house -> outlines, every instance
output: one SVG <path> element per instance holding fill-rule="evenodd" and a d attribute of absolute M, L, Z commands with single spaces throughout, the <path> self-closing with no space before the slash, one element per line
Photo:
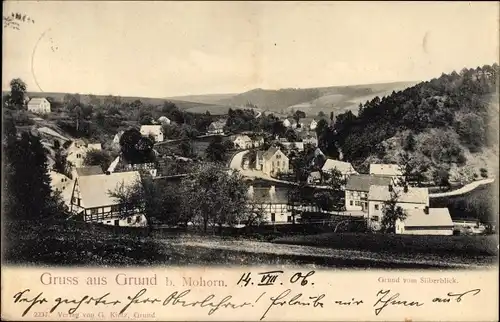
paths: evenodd
<path fill-rule="evenodd" d="M 27 107 L 28 111 L 39 114 L 46 114 L 51 112 L 51 105 L 49 101 L 45 98 L 32 98 L 28 103 Z"/>
<path fill-rule="evenodd" d="M 146 137 L 151 137 L 154 141 L 155 142 L 162 142 L 164 139 L 164 134 L 161 125 L 142 125 L 140 129 L 141 136 L 142 135 Z"/>
<path fill-rule="evenodd" d="M 395 230 L 396 234 L 425 235 L 453 235 L 454 225 L 449 212 L 448 208 L 432 208 L 426 207 L 423 209 L 410 209 L 406 210 L 407 217 L 403 220 L 396 220 Z"/>
<path fill-rule="evenodd" d="M 291 223 L 293 220 L 291 209 L 288 204 L 288 194 L 287 189 L 273 186 L 269 187 L 259 187 L 249 186 L 248 192 L 249 206 L 255 211 L 262 212 L 264 221 L 269 224 L 282 223 Z"/>
<path fill-rule="evenodd" d="M 369 173 L 373 175 L 388 176 L 392 177 L 394 179 L 401 178 L 403 175 L 403 173 L 400 166 L 396 164 L 370 164 Z"/>
<path fill-rule="evenodd" d="M 308 184 L 320 184 L 322 179 L 321 172 L 319 171 L 313 171 L 315 172 L 311 172 L 307 180 Z"/>
<path fill-rule="evenodd" d="M 302 142 L 305 144 L 303 145 L 309 144 L 314 146 L 315 147 L 319 146 L 318 145 L 318 141 L 317 136 L 315 132 L 302 132 L 300 136 L 301 136 Z"/>
<path fill-rule="evenodd" d="M 218 120 L 220 121 L 213 122 L 209 125 L 207 133 L 208 134 L 214 135 L 219 134 L 224 134 L 224 128 L 226 125 L 226 121 L 224 120 Z"/>
<path fill-rule="evenodd" d="M 85 142 L 81 140 L 74 140 L 67 149 L 66 152 L 66 158 L 73 168 L 78 168 L 83 166 L 83 163 L 87 150 Z"/>
<path fill-rule="evenodd" d="M 294 148 L 298 148 L 296 149 L 301 152 L 304 151 L 304 142 L 282 142 L 282 145 L 288 150 L 290 150 Z"/>
<path fill-rule="evenodd" d="M 158 166 L 154 163 L 144 163 L 132 164 L 128 163 L 125 159 L 118 155 L 111 163 L 106 172 L 111 173 L 137 171 L 143 174 L 147 174 L 153 176 L 151 177 L 156 177 L 158 174 Z"/>
<path fill-rule="evenodd" d="M 295 119 L 288 117 L 290 118 L 287 118 L 282 121 L 283 125 L 287 128 L 290 128 L 295 129 L 297 127 L 297 123 Z"/>
<path fill-rule="evenodd" d="M 337 160 L 329 159 L 327 159 L 323 166 L 321 170 L 323 172 L 330 172 L 334 169 L 336 169 L 340 172 L 344 179 L 347 179 L 350 175 L 355 174 L 357 174 L 357 172 L 349 162 L 345 162 Z"/>
<path fill-rule="evenodd" d="M 72 167 L 77 168 L 83 167 L 83 162 L 86 155 L 90 150 L 102 150 L 101 143 L 92 143 L 88 144 L 81 140 L 74 140 L 71 144 L 66 151 L 66 157 L 67 161 L 71 162 Z"/>
<path fill-rule="evenodd" d="M 372 185 L 383 186 L 387 186 L 392 183 L 391 177 L 387 177 L 363 174 L 352 174 L 348 179 L 345 188 L 345 207 L 347 211 L 359 211 L 368 212 L 368 196 L 369 190 Z"/>
<path fill-rule="evenodd" d="M 171 124 L 171 120 L 165 116 L 160 116 L 162 117 L 159 117 L 157 121 L 159 122 L 157 123 L 163 124 L 167 124 L 167 125 Z"/>
<path fill-rule="evenodd" d="M 54 171 L 49 171 L 50 182 L 51 188 L 53 193 L 60 193 L 64 203 L 69 209 L 71 202 L 71 194 L 74 181 L 65 175 Z"/>
<path fill-rule="evenodd" d="M 253 142 L 251 138 L 247 135 L 236 135 L 232 141 L 235 147 L 241 149 L 248 149 L 252 148 L 253 144 Z"/>
<path fill-rule="evenodd" d="M 265 152 L 261 155 L 257 154 L 257 158 L 258 157 L 262 159 L 256 160 L 256 164 L 262 164 L 262 172 L 267 175 L 273 176 L 279 173 L 287 173 L 290 171 L 289 166 L 289 161 L 286 155 L 281 151 L 279 147 L 271 147 Z"/>
<path fill-rule="evenodd" d="M 147 220 L 141 209 L 129 208 L 110 195 L 111 192 L 117 191 L 117 189 L 129 187 L 140 181 L 140 177 L 139 172 L 135 171 L 129 172 L 122 172 L 110 174 L 102 174 L 83 176 L 76 178 L 72 189 L 70 211 L 76 215 L 81 216 L 85 222 L 102 223 L 102 224 L 118 226 L 138 226 L 142 227 L 147 225 Z"/>
<path fill-rule="evenodd" d="M 429 206 L 429 196 L 427 188 L 407 187 L 409 186 L 401 187 L 391 185 L 374 185 L 370 186 L 368 194 L 368 224 L 372 229 L 377 230 L 381 228 L 381 222 L 383 215 L 383 208 L 385 203 L 391 200 L 392 196 L 397 196 L 396 206 L 398 206 L 405 210 L 418 209 L 424 209 Z"/>
<path fill-rule="evenodd" d="M 102 150 L 102 146 L 101 143 L 90 143 L 88 144 L 87 145 L 87 149 L 90 150 L 96 150 L 100 151 Z"/>

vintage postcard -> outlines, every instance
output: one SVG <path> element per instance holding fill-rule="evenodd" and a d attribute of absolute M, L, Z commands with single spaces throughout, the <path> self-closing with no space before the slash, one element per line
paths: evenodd
<path fill-rule="evenodd" d="M 2 236 L 1 319 L 8 321 L 236 321 L 498 321 L 499 32 L 499 2 L 361 2 L 3 1 L 2 76 Z"/>

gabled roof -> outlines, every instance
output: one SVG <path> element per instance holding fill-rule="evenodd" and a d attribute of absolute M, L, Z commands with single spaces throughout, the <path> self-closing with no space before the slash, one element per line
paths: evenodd
<path fill-rule="evenodd" d="M 412 187 L 408 187 L 408 192 L 405 193 L 403 187 L 393 186 L 393 190 L 398 196 L 398 202 L 408 203 L 427 204 L 429 203 L 429 199 L 428 188 Z M 369 191 L 368 200 L 379 201 L 387 201 L 391 199 L 391 193 L 389 190 L 389 185 L 380 186 L 378 185 L 371 185 Z"/>
<path fill-rule="evenodd" d="M 345 175 L 357 173 L 349 162 L 345 162 L 337 160 L 329 159 L 328 158 L 322 168 L 323 173 L 324 172 L 336 169 L 341 172 L 341 174 Z"/>
<path fill-rule="evenodd" d="M 392 176 L 402 176 L 403 174 L 400 166 L 396 164 L 370 164 L 370 168 L 369 172 L 370 174 Z"/>
<path fill-rule="evenodd" d="M 249 142 L 253 141 L 251 139 L 248 135 L 236 135 L 234 138 L 234 140 L 241 140 L 245 142 Z"/>
<path fill-rule="evenodd" d="M 317 171 L 313 171 L 315 172 L 311 172 L 309 176 L 309 178 L 314 179 L 321 179 L 321 172 Z"/>
<path fill-rule="evenodd" d="M 272 157 L 278 152 L 276 151 L 280 151 L 280 148 L 278 147 L 271 147 L 265 152 L 264 152 L 262 156 L 264 160 L 268 160 Z"/>
<path fill-rule="evenodd" d="M 349 177 L 347 182 L 345 190 L 360 191 L 368 192 L 372 185 L 384 186 L 388 186 L 392 182 L 392 178 L 390 177 L 379 176 L 363 174 L 354 174 Z"/>
<path fill-rule="evenodd" d="M 103 172 L 100 166 L 87 166 L 89 167 L 84 167 L 76 168 L 75 170 L 77 174 L 79 177 L 84 176 L 92 175 L 103 174 Z"/>
<path fill-rule="evenodd" d="M 142 125 L 140 129 L 141 134 L 150 134 L 148 133 L 156 134 L 160 134 L 160 133 L 162 130 L 162 126 L 160 125 Z"/>
<path fill-rule="evenodd" d="M 79 186 L 82 199 L 82 203 L 85 208 L 102 207 L 117 204 L 117 200 L 109 195 L 110 192 L 113 192 L 123 184 L 125 187 L 130 186 L 140 181 L 140 176 L 138 171 L 132 171 L 128 172 L 121 172 L 113 173 L 108 175 L 104 174 L 83 176 L 78 178 L 77 181 Z"/>
<path fill-rule="evenodd" d="M 209 126 L 209 127 L 217 129 L 219 129 L 223 128 L 226 124 L 227 121 L 225 120 L 217 120 L 219 121 L 212 122 Z"/>
<path fill-rule="evenodd" d="M 45 102 L 49 102 L 48 101 L 47 99 L 42 97 L 43 98 L 32 98 L 29 102 L 28 104 L 40 104 Z"/>
<path fill-rule="evenodd" d="M 453 228 L 453 223 L 448 208 L 429 208 L 429 214 L 425 214 L 424 209 L 412 209 L 406 210 L 407 217 L 404 221 L 405 228 L 414 227 L 422 227 L 443 226 Z"/>

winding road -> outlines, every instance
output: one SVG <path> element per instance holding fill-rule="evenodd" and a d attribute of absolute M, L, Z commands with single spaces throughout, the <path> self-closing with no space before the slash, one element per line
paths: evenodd
<path fill-rule="evenodd" d="M 429 198 L 434 198 L 452 196 L 464 194 L 469 192 L 483 185 L 489 184 L 494 182 L 495 178 L 487 178 L 489 179 L 485 179 L 472 182 L 458 189 L 451 191 L 441 193 L 437 193 L 429 194 Z"/>

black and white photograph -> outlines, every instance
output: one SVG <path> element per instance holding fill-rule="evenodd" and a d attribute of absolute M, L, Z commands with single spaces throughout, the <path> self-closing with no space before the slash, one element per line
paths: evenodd
<path fill-rule="evenodd" d="M 229 267 L 260 266 L 366 270 L 391 269 L 471 270 L 498 268 L 499 84 L 498 2 L 329 2 L 3 1 L 2 126 L 2 265 L 29 267 L 151 267 L 190 266 Z"/>

